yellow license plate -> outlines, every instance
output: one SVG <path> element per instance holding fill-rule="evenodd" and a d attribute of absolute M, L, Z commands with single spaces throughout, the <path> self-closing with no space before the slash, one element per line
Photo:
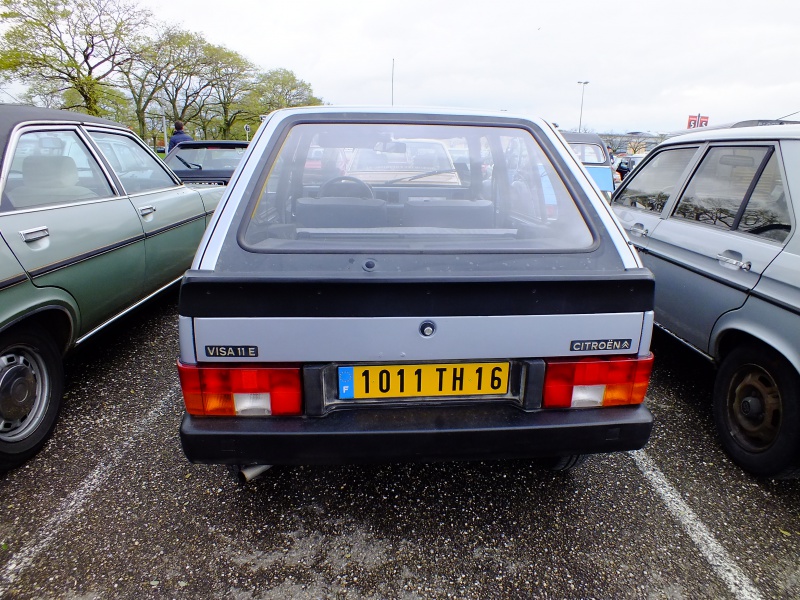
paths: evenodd
<path fill-rule="evenodd" d="M 495 363 L 460 363 L 347 366 L 338 368 L 339 399 L 456 396 L 505 395 L 508 390 L 509 362 L 497 362 Z"/>

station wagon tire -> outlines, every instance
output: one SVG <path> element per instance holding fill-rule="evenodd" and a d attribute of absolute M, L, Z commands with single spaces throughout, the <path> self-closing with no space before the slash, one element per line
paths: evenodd
<path fill-rule="evenodd" d="M 797 402 L 800 391 L 800 375 L 784 358 L 768 347 L 760 345 L 749 345 L 736 348 L 722 361 L 715 381 L 713 410 L 715 423 L 724 447 L 736 464 L 755 475 L 769 477 L 784 477 L 797 475 L 800 461 L 800 407 Z"/>
<path fill-rule="evenodd" d="M 0 472 L 19 466 L 38 452 L 54 429 L 60 407 L 63 384 L 63 368 L 60 354 L 53 340 L 38 328 L 31 327 L 23 329 L 16 329 L 0 334 Z"/>

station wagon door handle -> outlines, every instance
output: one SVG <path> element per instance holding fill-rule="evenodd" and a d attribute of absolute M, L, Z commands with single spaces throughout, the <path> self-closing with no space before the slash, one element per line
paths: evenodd
<path fill-rule="evenodd" d="M 49 229 L 45 226 L 35 228 L 21 231 L 19 233 L 21 237 L 24 242 L 33 242 L 38 240 L 49 236 Z"/>
<path fill-rule="evenodd" d="M 752 265 L 750 261 L 743 261 L 741 253 L 730 251 L 716 256 L 717 260 L 724 266 L 731 268 L 744 270 L 745 271 L 749 271 Z"/>
<path fill-rule="evenodd" d="M 637 223 L 630 227 L 630 233 L 635 236 L 640 237 L 647 237 L 649 233 L 648 229 L 646 229 L 643 224 Z"/>
<path fill-rule="evenodd" d="M 139 208 L 139 212 L 142 217 L 146 216 L 156 212 L 156 208 L 153 206 L 143 206 Z"/>

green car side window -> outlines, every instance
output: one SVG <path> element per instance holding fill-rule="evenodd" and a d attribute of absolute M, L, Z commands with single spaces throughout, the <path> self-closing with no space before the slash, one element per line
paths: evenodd
<path fill-rule="evenodd" d="M 18 210 L 48 205 L 77 202 L 112 196 L 113 192 L 99 165 L 74 130 L 57 131 L 49 130 L 22 134 L 15 148 L 3 193 L 3 210 L 11 209 Z"/>
<path fill-rule="evenodd" d="M 102 133 L 90 130 L 90 134 L 108 160 L 113 166 L 127 193 L 132 194 L 173 187 L 177 185 L 165 169 L 162 161 L 152 156 L 147 150 L 131 137 L 123 134 Z"/>

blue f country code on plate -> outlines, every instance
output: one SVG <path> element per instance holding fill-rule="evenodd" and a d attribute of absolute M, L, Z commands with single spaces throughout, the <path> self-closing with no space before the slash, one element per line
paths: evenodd
<path fill-rule="evenodd" d="M 353 383 L 354 375 L 354 367 L 342 367 L 338 369 L 339 389 L 339 399 L 354 399 L 354 387 Z"/>

